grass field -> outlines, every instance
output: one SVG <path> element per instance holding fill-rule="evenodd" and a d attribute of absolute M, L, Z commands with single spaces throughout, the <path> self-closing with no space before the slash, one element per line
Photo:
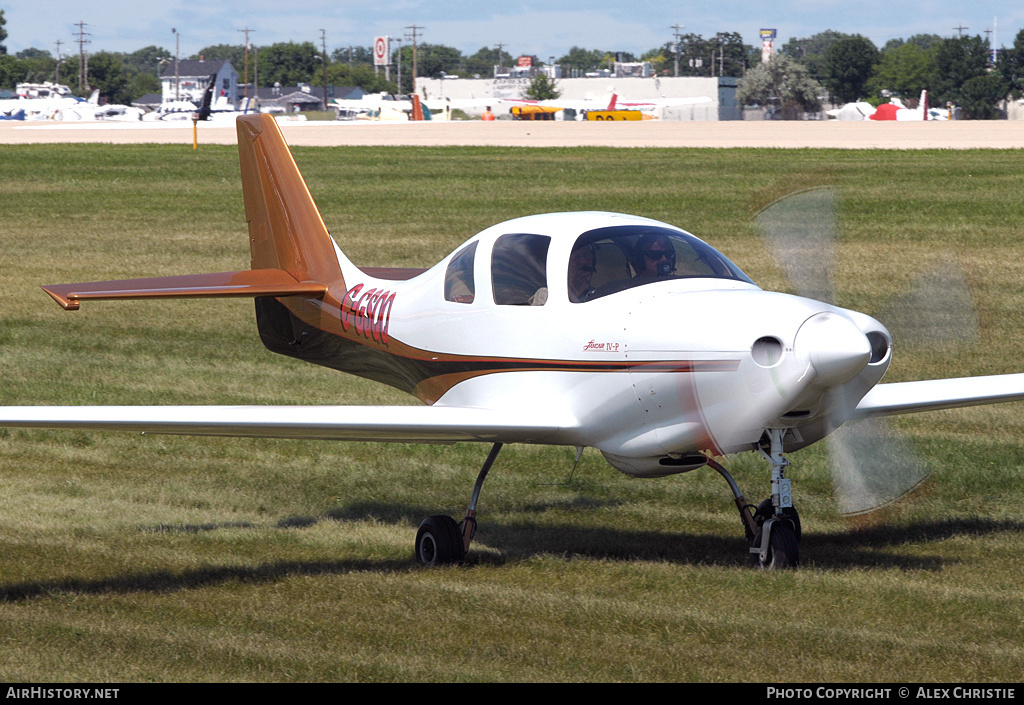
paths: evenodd
<path fill-rule="evenodd" d="M 428 513 L 462 514 L 487 448 L 216 439 L 0 429 L 0 682 L 273 681 L 509 681 L 1018 682 L 1024 669 L 1024 403 L 919 415 L 896 422 L 934 471 L 925 489 L 873 525 L 849 526 L 833 507 L 825 451 L 814 447 L 793 455 L 790 473 L 804 526 L 800 571 L 766 574 L 748 568 L 742 530 L 726 484 L 710 470 L 658 480 L 627 479 L 589 450 L 571 477 L 573 449 L 510 447 L 500 456 L 480 498 L 481 527 L 467 566 L 423 571 L 411 559 L 414 528 Z M 302 148 L 294 152 L 331 231 L 354 262 L 378 266 L 427 266 L 494 221 L 537 212 L 590 209 L 636 213 L 681 225 L 721 249 L 765 289 L 789 286 L 750 225 L 757 208 L 799 187 L 833 184 L 842 196 L 836 274 L 839 304 L 875 314 L 933 263 L 953 256 L 968 274 L 981 329 L 977 344 L 926 350 L 900 346 L 886 381 L 1024 371 L 1024 180 L 1020 152 L 422 148 Z M 256 337 L 251 302 L 230 300 L 98 303 L 63 312 L 38 288 L 40 284 L 240 269 L 249 264 L 236 151 L 224 146 L 6 146 L 0 153 L 0 404 L 414 403 L 393 390 L 268 353 Z M 767 493 L 767 464 L 750 454 L 727 461 L 751 501 Z"/>

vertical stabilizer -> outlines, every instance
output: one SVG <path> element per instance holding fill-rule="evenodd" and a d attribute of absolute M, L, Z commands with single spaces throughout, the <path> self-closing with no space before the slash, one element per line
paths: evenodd
<path fill-rule="evenodd" d="M 266 113 L 237 117 L 238 144 L 246 220 L 249 228 L 252 269 L 283 269 L 301 282 L 314 281 L 344 290 L 343 277 L 334 243 L 322 219 L 274 118 Z"/>

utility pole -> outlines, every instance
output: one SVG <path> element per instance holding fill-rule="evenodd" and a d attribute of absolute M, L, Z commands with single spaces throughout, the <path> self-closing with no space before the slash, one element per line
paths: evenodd
<path fill-rule="evenodd" d="M 412 25 L 404 28 L 410 31 L 411 37 L 413 44 L 412 90 L 414 94 L 416 93 L 417 63 L 417 48 L 418 32 L 425 28 L 421 26 Z M 410 38 L 409 34 L 407 34 L 405 39 L 409 40 Z"/>
<path fill-rule="evenodd" d="M 963 31 L 969 29 L 969 27 L 961 26 L 956 27 L 952 28 L 958 31 L 958 38 L 962 38 L 962 35 Z"/>
<path fill-rule="evenodd" d="M 327 110 L 328 101 L 327 90 L 327 60 L 326 47 L 325 30 L 321 28 L 322 52 L 323 76 L 323 99 L 322 104 L 325 111 Z"/>
<path fill-rule="evenodd" d="M 172 34 L 174 34 L 176 39 L 175 64 L 175 101 L 180 101 L 179 88 L 179 60 L 180 38 L 180 34 L 176 32 L 176 28 L 172 28 Z"/>
<path fill-rule="evenodd" d="M 63 43 L 59 40 L 55 41 L 56 47 L 57 59 L 55 71 L 55 83 L 60 85 L 60 64 L 62 59 L 61 52 L 61 47 Z"/>
<path fill-rule="evenodd" d="M 250 46 L 249 37 L 249 33 L 253 31 L 247 27 L 238 31 L 244 33 L 245 37 L 244 69 L 244 79 L 246 104 L 248 104 L 248 100 L 249 96 L 248 89 L 249 84 L 248 77 L 249 50 Z"/>
<path fill-rule="evenodd" d="M 88 71 L 87 56 L 83 47 L 92 42 L 84 37 L 91 36 L 91 33 L 85 32 L 85 27 L 89 26 L 81 20 L 80 22 L 75 24 L 79 29 L 77 34 L 79 47 L 79 92 L 89 89 L 87 73 Z"/>
<path fill-rule="evenodd" d="M 397 43 L 398 47 L 396 54 L 396 61 L 397 83 L 398 88 L 396 96 L 400 96 L 402 94 L 401 85 L 402 85 L 401 78 L 401 39 L 393 38 L 389 37 L 389 43 L 392 39 Z M 390 63 L 385 65 L 385 80 L 390 82 Z"/>
<path fill-rule="evenodd" d="M 675 40 L 673 45 L 674 65 L 674 76 L 679 77 L 679 50 L 680 48 L 679 39 L 681 35 L 679 31 L 686 27 L 678 24 L 670 26 L 674 31 L 674 38 Z"/>
<path fill-rule="evenodd" d="M 502 55 L 503 55 L 502 51 L 504 44 L 502 43 L 497 43 L 498 55 L 498 64 L 497 68 L 496 73 L 501 71 L 502 67 Z"/>

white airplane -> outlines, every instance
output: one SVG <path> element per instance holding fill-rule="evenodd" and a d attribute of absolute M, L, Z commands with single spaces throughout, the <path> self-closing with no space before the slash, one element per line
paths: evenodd
<path fill-rule="evenodd" d="M 597 448 L 616 469 L 633 476 L 659 477 L 710 466 L 727 480 L 739 508 L 754 564 L 767 568 L 793 567 L 799 560 L 800 521 L 792 500 L 787 454 L 830 436 L 847 421 L 952 407 L 1024 399 L 1024 374 L 879 384 L 892 359 L 892 336 L 877 319 L 810 298 L 762 290 L 717 250 L 680 228 L 637 216 L 597 212 L 556 213 L 519 218 L 483 230 L 429 270 L 362 269 L 348 259 L 326 227 L 272 116 L 253 114 L 236 120 L 244 199 L 251 251 L 251 269 L 243 271 L 49 286 L 43 288 L 67 310 L 92 300 L 171 297 L 253 297 L 260 337 L 269 350 L 371 379 L 415 394 L 425 406 L 46 406 L 0 407 L 0 426 L 112 430 L 199 435 L 443 443 L 470 441 L 492 444 L 461 523 L 448 516 L 428 516 L 417 531 L 414 555 L 426 565 L 461 561 L 477 527 L 476 508 L 483 483 L 503 444 L 525 443 Z M 864 512 L 897 499 L 923 479 L 900 464 L 900 474 L 883 465 L 842 476 L 837 488 L 846 513 Z M 770 471 L 770 498 L 756 506 L 748 504 L 718 457 L 749 450 L 763 455 Z M 808 215 L 800 210 L 829 194 L 811 190 L 764 211 L 759 221 L 772 239 L 806 241 L 796 222 Z"/>
<path fill-rule="evenodd" d="M 60 119 L 62 110 L 80 108 L 87 110 L 98 106 L 98 91 L 94 91 L 88 101 L 73 95 L 67 86 L 45 82 L 41 84 L 18 83 L 17 88 L 18 98 L 0 100 L 0 112 L 15 119 L 32 120 L 41 120 Z"/>
<path fill-rule="evenodd" d="M 849 103 L 839 108 L 827 111 L 828 118 L 848 121 L 852 120 L 895 121 L 945 121 L 949 119 L 949 110 L 929 107 L 929 98 L 927 90 L 922 90 L 917 108 L 909 108 L 897 97 L 892 97 L 889 103 L 883 104 L 876 107 L 866 102 L 859 102 Z"/>

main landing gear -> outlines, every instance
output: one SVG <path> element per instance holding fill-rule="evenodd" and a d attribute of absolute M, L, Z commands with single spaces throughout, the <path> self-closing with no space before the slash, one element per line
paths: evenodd
<path fill-rule="evenodd" d="M 462 522 L 457 522 L 451 517 L 444 515 L 436 515 L 428 517 L 422 521 L 416 534 L 415 555 L 421 565 L 430 566 L 461 563 L 468 551 L 477 528 L 476 509 L 482 485 L 503 444 L 495 442 L 476 480 L 469 507 Z"/>
<path fill-rule="evenodd" d="M 730 485 L 743 522 L 752 563 L 757 567 L 768 570 L 794 568 L 799 564 L 799 543 L 802 533 L 800 520 L 792 501 L 790 481 L 784 477 L 784 470 L 790 464 L 783 456 L 782 440 L 785 429 L 767 429 L 769 450 L 758 449 L 771 465 L 771 480 L 772 496 L 762 502 L 752 511 L 729 472 L 713 459 L 708 459 L 707 464 L 721 474 Z"/>
<path fill-rule="evenodd" d="M 771 465 L 772 496 L 762 502 L 755 508 L 748 504 L 729 472 L 715 460 L 708 458 L 706 464 L 716 470 L 728 483 L 732 491 L 743 522 L 752 563 L 757 567 L 769 570 L 795 568 L 799 563 L 799 543 L 802 533 L 800 519 L 792 503 L 790 481 L 784 477 L 784 470 L 790 464 L 783 456 L 783 429 L 767 429 L 768 451 L 759 450 Z M 415 557 L 421 565 L 431 566 L 461 563 L 468 551 L 477 529 L 476 509 L 483 482 L 504 444 L 496 443 L 492 448 L 478 475 L 465 517 L 460 523 L 445 515 L 434 515 L 423 520 L 418 529 L 415 542 Z"/>

